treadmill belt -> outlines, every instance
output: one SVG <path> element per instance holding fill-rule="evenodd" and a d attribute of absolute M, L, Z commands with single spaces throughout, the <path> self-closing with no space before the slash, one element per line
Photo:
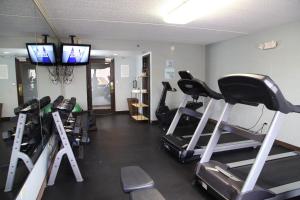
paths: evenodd
<path fill-rule="evenodd" d="M 172 144 L 178 147 L 185 148 L 186 148 L 191 139 L 190 137 L 186 138 L 181 136 L 168 135 L 164 137 Z M 237 135 L 228 133 L 230 134 L 224 134 L 220 137 L 219 144 L 221 144 L 231 142 L 236 142 L 240 141 L 247 140 L 247 139 Z M 198 149 L 202 147 L 203 146 L 207 146 L 208 143 L 210 139 L 210 135 L 205 135 L 201 136 L 196 146 L 196 150 L 198 147 Z"/>
<path fill-rule="evenodd" d="M 241 141 L 248 140 L 248 139 L 235 134 L 226 133 L 228 134 L 224 134 L 221 136 L 219 141 L 218 144 L 221 144 L 231 142 L 236 142 Z M 207 145 L 210 138 L 210 136 L 201 136 L 201 137 L 198 142 L 196 146 L 198 147 L 196 148 L 200 148 L 201 146 L 205 146 Z"/>
<path fill-rule="evenodd" d="M 174 131 L 173 135 L 180 136 L 188 135 L 192 135 L 195 131 L 197 127 L 197 125 L 193 125 L 189 126 L 181 127 L 176 127 L 175 131 Z M 208 122 L 205 127 L 203 131 L 203 133 L 212 133 L 214 129 L 215 125 L 214 123 Z"/>
<path fill-rule="evenodd" d="M 300 163 L 300 156 L 294 156 L 288 158 L 280 159 L 266 162 L 266 163 L 258 180 L 257 183 L 259 186 L 267 189 L 275 187 L 282 185 L 288 184 L 293 182 L 300 181 L 300 175 L 299 171 Z M 230 169 L 231 172 L 235 175 L 243 180 L 245 180 L 250 170 L 252 165 L 247 165 L 249 166 L 237 167 L 239 168 Z"/>
<path fill-rule="evenodd" d="M 176 128 L 173 134 L 173 135 L 178 136 L 192 135 L 195 131 L 196 127 L 187 127 L 183 128 L 179 127 L 181 128 Z"/>
<path fill-rule="evenodd" d="M 190 142 L 190 138 L 183 138 L 179 136 L 177 136 L 167 135 L 163 137 L 170 143 L 177 147 L 184 148 L 182 149 L 186 148 L 187 144 Z"/>

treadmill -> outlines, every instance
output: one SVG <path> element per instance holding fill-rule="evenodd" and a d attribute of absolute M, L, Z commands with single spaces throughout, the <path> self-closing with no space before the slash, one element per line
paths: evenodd
<path fill-rule="evenodd" d="M 166 104 L 166 100 L 167 92 L 174 92 L 178 91 L 176 89 L 171 87 L 170 83 L 168 82 L 162 81 L 163 89 L 161 97 L 157 108 L 155 114 L 158 120 L 161 127 L 162 127 L 163 131 L 167 131 L 177 111 L 177 109 L 172 109 L 170 110 L 168 106 Z M 192 128 L 196 126 L 200 120 L 184 117 L 180 119 L 179 124 L 183 127 L 187 128 L 192 127 Z M 198 97 L 194 97 L 193 101 L 187 103 L 187 107 L 196 110 L 204 105 L 202 102 L 197 102 Z"/>
<path fill-rule="evenodd" d="M 183 78 L 178 81 L 178 85 L 184 94 L 183 99 L 171 124 L 166 134 L 162 138 L 162 143 L 164 148 L 171 153 L 177 157 L 179 161 L 184 162 L 192 160 L 199 159 L 202 155 L 210 138 L 212 132 L 215 125 L 209 118 L 212 114 L 215 103 L 223 99 L 223 96 L 209 88 L 204 82 L 194 78 L 191 78 L 187 76 L 188 72 L 184 71 L 178 73 L 185 73 L 186 75 L 181 76 Z M 253 140 L 238 136 L 230 135 L 228 131 L 224 131 L 219 145 L 214 149 L 215 152 L 219 152 L 238 149 L 254 147 L 254 148 L 260 145 L 261 143 Z M 194 132 L 190 138 L 189 135 L 178 135 L 174 134 L 174 132 L 182 115 L 185 115 L 199 119 L 199 122 Z M 210 99 L 208 104 L 203 114 L 194 110 L 192 110 L 186 107 L 188 99 L 196 96 L 200 96 L 205 97 Z M 189 78 L 185 79 L 184 80 L 184 76 Z"/>
<path fill-rule="evenodd" d="M 292 104 L 285 99 L 279 88 L 270 77 L 264 75 L 250 74 L 232 74 L 219 79 L 218 84 L 226 102 L 220 117 L 206 149 L 196 169 L 196 178 L 203 188 L 221 199 L 240 200 L 249 200 L 253 199 L 258 200 L 266 199 L 273 200 L 286 199 L 296 197 L 300 195 L 300 174 L 291 173 L 292 169 L 298 169 L 300 165 L 300 157 L 298 152 L 294 152 L 294 154 L 289 156 L 284 156 L 281 158 L 276 155 L 272 156 L 268 156 L 277 136 L 285 114 L 292 113 L 300 113 L 300 106 Z M 255 159 L 226 164 L 211 160 L 210 159 L 219 140 L 223 128 L 231 130 L 231 133 L 237 134 L 263 142 Z M 276 111 L 268 131 L 266 135 L 258 135 L 251 133 L 244 132 L 230 128 L 234 127 L 226 122 L 233 106 L 238 103 L 253 106 L 264 105 L 270 110 Z"/>

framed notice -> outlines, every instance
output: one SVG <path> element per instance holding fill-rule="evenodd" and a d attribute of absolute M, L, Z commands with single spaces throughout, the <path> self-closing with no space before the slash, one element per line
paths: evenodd
<path fill-rule="evenodd" d="M 0 64 L 0 79 L 8 79 L 8 65 L 4 64 Z"/>
<path fill-rule="evenodd" d="M 129 65 L 121 65 L 121 78 L 128 78 L 129 76 L 130 71 L 129 70 Z"/>
<path fill-rule="evenodd" d="M 166 67 L 165 70 L 165 78 L 166 80 L 170 80 L 175 78 L 175 69 L 172 67 Z"/>

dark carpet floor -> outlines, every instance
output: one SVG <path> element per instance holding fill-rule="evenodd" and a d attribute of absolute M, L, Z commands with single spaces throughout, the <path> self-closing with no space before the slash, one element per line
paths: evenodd
<path fill-rule="evenodd" d="M 214 199 L 211 195 L 209 195 L 197 185 L 193 185 L 194 176 L 195 162 L 183 164 L 179 162 L 167 152 L 162 149 L 160 140 L 162 133 L 160 128 L 156 125 L 151 125 L 144 123 L 134 121 L 127 115 L 122 114 L 97 117 L 97 123 L 98 131 L 90 133 L 91 143 L 84 148 L 84 159 L 77 160 L 85 182 L 79 183 L 76 182 L 66 158 L 63 161 L 54 186 L 47 187 L 44 193 L 43 200 L 63 200 L 67 199 L 78 200 L 84 199 L 89 200 L 104 199 L 102 200 L 117 199 L 129 200 L 129 195 L 124 193 L 121 188 L 120 181 L 120 170 L 122 166 L 136 165 L 141 166 L 154 180 L 155 186 L 163 195 L 167 199 L 185 200 Z M 226 163 L 255 157 L 258 149 L 247 149 L 243 150 L 215 154 L 213 158 Z M 272 152 L 283 152 L 285 150 L 276 146 Z M 0 192 L 0 199 L 13 199 L 5 196 Z"/>
<path fill-rule="evenodd" d="M 189 200 L 210 199 L 215 199 L 208 195 L 198 186 L 192 184 L 194 177 L 195 162 L 184 164 L 179 163 L 175 158 L 161 148 L 160 141 L 162 132 L 158 126 L 133 121 L 128 115 L 114 115 L 102 117 L 97 119 L 98 132 L 91 133 L 91 144 L 85 147 L 85 158 L 79 161 L 80 168 L 85 179 L 83 183 L 76 183 L 71 171 L 67 163 L 61 168 L 55 185 L 46 189 L 44 196 L 44 200 L 57 199 L 70 199 L 75 200 L 84 199 L 88 200 L 105 199 L 129 199 L 129 195 L 124 193 L 121 188 L 120 181 L 120 170 L 122 166 L 136 165 L 140 166 L 155 180 L 155 186 L 163 195 L 167 199 Z M 253 158 L 258 151 L 251 149 L 232 152 L 229 157 L 228 153 L 221 153 L 214 157 L 215 159 L 226 162 L 249 158 Z M 283 151 L 279 147 L 274 151 Z"/>

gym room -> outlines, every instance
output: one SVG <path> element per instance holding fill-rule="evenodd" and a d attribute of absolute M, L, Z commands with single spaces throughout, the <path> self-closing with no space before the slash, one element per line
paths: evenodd
<path fill-rule="evenodd" d="M 0 200 L 7 200 L 99 200 L 213 200 L 217 199 L 232 200 L 263 200 L 300 199 L 300 29 L 300 0 L 81 0 L 0 0 Z"/>

